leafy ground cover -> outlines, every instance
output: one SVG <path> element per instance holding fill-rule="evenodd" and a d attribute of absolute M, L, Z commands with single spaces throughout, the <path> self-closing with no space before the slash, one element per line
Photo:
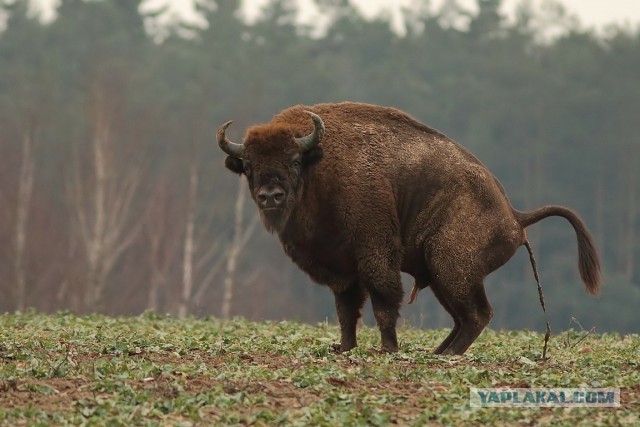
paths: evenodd
<path fill-rule="evenodd" d="M 638 425 L 640 409 L 640 335 L 595 334 L 571 331 L 552 336 L 548 360 L 541 360 L 542 334 L 526 331 L 486 331 L 463 357 L 432 356 L 431 351 L 444 338 L 446 330 L 426 330 L 404 327 L 399 331 L 401 352 L 391 355 L 378 353 L 379 338 L 375 327 L 362 327 L 359 331 L 359 348 L 344 354 L 333 354 L 330 346 L 340 338 L 336 324 L 311 325 L 294 322 L 250 322 L 246 320 L 191 319 L 178 320 L 149 313 L 139 317 L 78 316 L 67 313 L 48 315 L 31 313 L 0 316 L 0 424 L 5 425 L 285 425 L 447 425 L 470 424 L 503 425 Z M 469 387 L 621 387 L 621 408 L 517 408 L 469 408 Z"/>

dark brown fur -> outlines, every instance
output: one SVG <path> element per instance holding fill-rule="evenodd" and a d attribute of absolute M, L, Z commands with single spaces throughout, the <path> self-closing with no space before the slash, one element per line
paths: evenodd
<path fill-rule="evenodd" d="M 485 277 L 508 261 L 526 239 L 525 227 L 551 215 L 563 216 L 572 224 L 578 237 L 580 273 L 590 293 L 597 294 L 599 287 L 599 262 L 591 237 L 579 217 L 567 208 L 550 206 L 528 213 L 516 212 L 511 206 L 500 183 L 471 153 L 442 134 L 396 109 L 347 102 L 336 104 L 321 104 L 310 107 L 296 106 L 282 111 L 268 124 L 253 127 L 246 133 L 244 159 L 227 158 L 226 165 L 233 171 L 246 174 L 254 201 L 258 189 L 272 182 L 282 186 L 287 194 L 284 208 L 276 213 L 260 210 L 266 228 L 278 235 L 288 256 L 316 282 L 326 285 L 333 291 L 341 330 L 340 350 L 345 351 L 356 347 L 356 325 L 366 298 L 370 297 L 385 351 L 397 351 L 396 324 L 403 295 L 399 272 L 405 271 L 414 277 L 419 288 L 429 287 L 454 320 L 454 330 L 434 352 L 448 354 L 463 354 L 490 321 L 493 311 L 486 297 L 483 282 Z M 293 139 L 311 133 L 314 125 L 304 110 L 312 111 L 323 119 L 326 131 L 320 147 L 301 155 Z"/>

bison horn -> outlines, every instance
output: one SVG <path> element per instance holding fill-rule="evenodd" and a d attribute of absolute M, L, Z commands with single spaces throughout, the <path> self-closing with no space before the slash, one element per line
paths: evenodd
<path fill-rule="evenodd" d="M 217 141 L 220 148 L 226 153 L 230 156 L 235 158 L 242 159 L 244 151 L 244 145 L 231 142 L 225 135 L 226 129 L 233 121 L 228 121 L 218 128 L 216 135 Z"/>
<path fill-rule="evenodd" d="M 295 138 L 296 142 L 300 148 L 303 153 L 312 149 L 319 144 L 323 137 L 325 132 L 325 127 L 323 122 L 321 118 L 316 114 L 310 111 L 305 110 L 304 112 L 310 115 L 314 123 L 314 131 L 308 135 L 304 137 L 299 138 Z"/>

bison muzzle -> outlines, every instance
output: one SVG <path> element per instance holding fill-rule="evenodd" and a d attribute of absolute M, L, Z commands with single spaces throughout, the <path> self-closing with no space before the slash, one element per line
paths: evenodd
<path fill-rule="evenodd" d="M 291 107 L 277 114 L 270 123 L 250 127 L 242 144 L 233 143 L 224 134 L 231 121 L 218 128 L 217 140 L 220 147 L 227 155 L 225 166 L 236 173 L 246 175 L 251 196 L 259 208 L 262 221 L 269 231 L 277 234 L 287 255 L 315 281 L 328 286 L 334 294 L 341 335 L 340 352 L 356 347 L 356 325 L 366 298 L 370 298 L 380 332 L 383 351 L 397 352 L 396 325 L 403 296 L 400 272 L 406 272 L 415 278 L 412 301 L 417 290 L 429 287 L 454 321 L 454 328 L 434 353 L 463 354 L 491 320 L 493 311 L 487 299 L 483 283 L 485 277 L 508 261 L 519 247 L 527 242 L 525 228 L 549 216 L 560 216 L 567 219 L 576 232 L 579 252 L 579 271 L 589 293 L 598 294 L 600 278 L 599 260 L 591 237 L 584 224 L 574 212 L 562 206 L 547 206 L 531 212 L 520 212 L 512 208 L 499 181 L 469 152 L 443 134 L 396 109 L 347 102 Z"/>

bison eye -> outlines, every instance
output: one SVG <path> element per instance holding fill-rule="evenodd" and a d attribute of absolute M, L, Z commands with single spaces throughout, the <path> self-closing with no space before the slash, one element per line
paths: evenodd
<path fill-rule="evenodd" d="M 243 163 L 243 167 L 245 174 L 249 175 L 251 174 L 252 166 L 250 162 L 246 161 L 244 162 Z"/>
<path fill-rule="evenodd" d="M 291 157 L 291 166 L 297 169 L 299 169 L 301 166 L 301 160 L 302 156 L 298 154 L 295 155 Z"/>

